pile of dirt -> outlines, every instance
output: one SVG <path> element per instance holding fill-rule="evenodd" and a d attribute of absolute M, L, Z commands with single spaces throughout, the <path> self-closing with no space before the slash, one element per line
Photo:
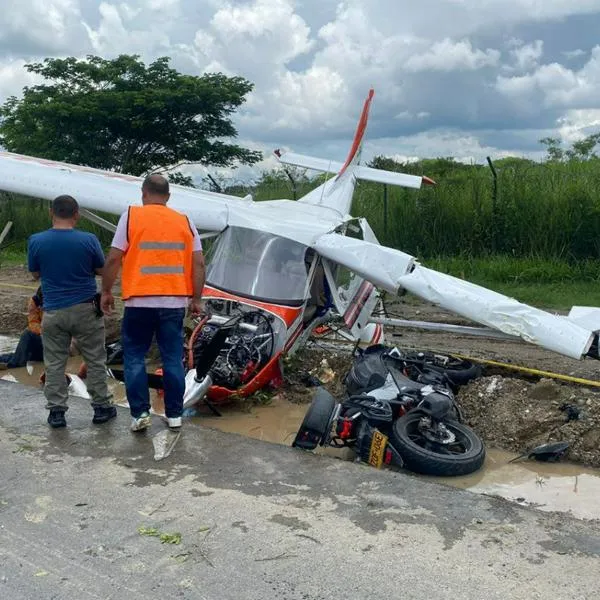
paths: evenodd
<path fill-rule="evenodd" d="M 458 402 L 464 414 L 465 420 L 488 444 L 496 447 L 523 453 L 541 444 L 558 441 L 570 442 L 567 459 L 595 467 L 600 467 L 600 392 L 587 388 L 561 384 L 549 379 L 541 379 L 537 384 L 518 379 L 494 375 L 479 378 L 461 389 L 458 394 Z"/>
<path fill-rule="evenodd" d="M 315 387 L 320 385 L 326 389 L 337 399 L 341 399 L 344 393 L 343 379 L 351 365 L 352 359 L 349 352 L 334 352 L 308 347 L 284 360 L 284 384 L 280 392 L 286 400 L 298 404 L 310 403 L 314 395 Z"/>

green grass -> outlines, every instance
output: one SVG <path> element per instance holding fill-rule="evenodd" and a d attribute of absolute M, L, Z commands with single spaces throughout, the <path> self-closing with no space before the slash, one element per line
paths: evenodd
<path fill-rule="evenodd" d="M 500 284 L 496 282 L 477 281 L 476 283 L 529 305 L 541 308 L 568 311 L 573 305 L 600 307 L 600 284 L 588 281 L 572 282 L 563 284 L 559 283 L 535 283 L 525 284 L 512 283 Z"/>
<path fill-rule="evenodd" d="M 600 252 L 600 157 L 585 161 L 574 160 L 564 163 L 539 163 L 516 159 L 497 161 L 497 190 L 494 198 L 494 182 L 491 171 L 486 165 L 464 165 L 443 159 L 428 160 L 406 165 L 390 162 L 389 169 L 428 175 L 437 181 L 436 187 L 424 186 L 418 190 L 383 185 L 371 182 L 359 181 L 356 185 L 351 214 L 356 217 L 366 217 L 381 243 L 421 257 L 464 255 L 476 257 L 501 254 L 517 257 L 554 257 L 570 260 L 599 259 Z M 252 193 L 256 200 L 292 197 L 291 185 L 285 177 L 266 176 L 257 186 L 231 189 L 236 194 Z M 310 181 L 302 180 L 298 188 L 298 196 L 317 186 L 321 179 L 316 178 Z"/>
<path fill-rule="evenodd" d="M 556 259 L 515 258 L 504 256 L 495 256 L 486 258 L 440 257 L 423 262 L 424 266 L 458 277 L 534 306 L 567 311 L 572 305 L 593 306 L 600 306 L 600 260 L 588 260 L 572 262 Z"/>
<path fill-rule="evenodd" d="M 10 247 L 3 249 L 0 253 L 0 266 L 13 266 L 24 265 L 27 261 L 26 254 L 25 250 L 21 248 Z"/>
<path fill-rule="evenodd" d="M 520 258 L 498 255 L 484 258 L 456 257 L 438 257 L 420 261 L 423 265 L 461 278 L 507 284 L 562 283 L 587 281 L 600 283 L 600 260 L 591 260 L 571 261 L 555 258 Z"/>

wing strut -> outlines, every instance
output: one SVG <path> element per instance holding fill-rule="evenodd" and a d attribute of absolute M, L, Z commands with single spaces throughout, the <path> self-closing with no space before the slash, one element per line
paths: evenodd
<path fill-rule="evenodd" d="M 101 217 L 97 215 L 93 212 L 87 209 L 80 206 L 79 212 L 83 217 L 96 224 L 113 233 L 116 231 L 116 225 Z"/>

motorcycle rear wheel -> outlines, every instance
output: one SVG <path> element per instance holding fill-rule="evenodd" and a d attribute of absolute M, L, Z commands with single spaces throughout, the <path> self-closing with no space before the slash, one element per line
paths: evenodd
<path fill-rule="evenodd" d="M 478 470 L 483 464 L 485 457 L 485 451 L 482 441 L 470 428 L 456 421 L 448 420 L 443 423 L 457 439 L 449 445 L 433 442 L 426 438 L 419 429 L 419 424 L 424 415 L 418 411 L 410 412 L 396 420 L 393 425 L 391 433 L 391 442 L 402 456 L 406 468 L 417 473 L 438 476 L 457 476 L 469 474 Z"/>

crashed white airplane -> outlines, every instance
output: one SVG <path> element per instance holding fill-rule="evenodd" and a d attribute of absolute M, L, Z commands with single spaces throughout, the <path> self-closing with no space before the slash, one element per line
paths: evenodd
<path fill-rule="evenodd" d="M 249 196 L 243 198 L 172 185 L 170 206 L 189 215 L 204 237 L 218 236 L 217 247 L 208 266 L 206 295 L 207 299 L 238 300 L 271 313 L 282 321 L 271 358 L 293 350 L 308 337 L 316 321 L 308 328 L 304 312 L 317 266 L 322 266 L 331 294 L 334 308 L 328 315 L 337 311 L 355 339 L 374 343 L 382 340 L 382 324 L 458 331 L 462 333 L 517 338 L 575 359 L 588 355 L 597 358 L 597 333 L 600 328 L 600 308 L 574 307 L 568 317 L 550 314 L 479 286 L 424 267 L 413 257 L 399 250 L 381 246 L 366 220 L 349 215 L 355 183 L 360 179 L 413 188 L 433 182 L 427 178 L 379 170 L 359 165 L 360 150 L 373 94 L 372 89 L 365 103 L 351 149 L 344 164 L 290 153 L 275 152 L 282 163 L 336 174 L 298 201 L 280 200 L 256 202 Z M 120 214 L 130 205 L 139 204 L 141 178 L 4 152 L 0 156 L 0 190 L 48 200 L 63 192 L 73 195 L 83 208 L 82 215 L 112 230 L 114 226 L 91 211 Z M 395 295 L 404 290 L 484 326 L 479 328 L 375 318 L 371 315 L 378 302 L 377 288 Z M 233 268 L 229 260 L 240 256 L 232 244 L 244 253 L 247 244 L 260 247 L 253 263 Z M 287 255 L 295 257 L 297 263 L 283 269 L 277 257 L 270 256 L 278 241 L 287 246 Z M 346 290 L 338 284 L 335 273 L 341 265 L 354 275 Z M 362 239 L 347 236 L 349 231 L 362 231 Z M 283 271 L 287 284 L 275 270 Z"/>

